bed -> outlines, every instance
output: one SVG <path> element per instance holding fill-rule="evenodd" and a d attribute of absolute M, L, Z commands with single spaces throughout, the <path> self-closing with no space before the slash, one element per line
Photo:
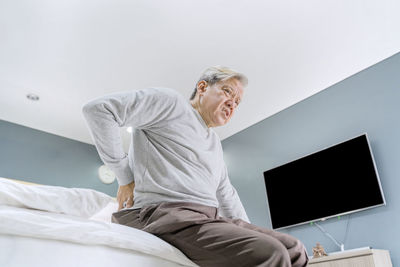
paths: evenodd
<path fill-rule="evenodd" d="M 116 224 L 111 223 L 111 215 L 117 208 L 116 200 L 109 196 L 95 190 L 78 188 L 69 188 L 53 186 L 28 184 L 0 177 L 0 266 L 16 267 L 23 266 L 61 266 L 94 266 L 98 267 L 107 266 L 116 266 L 120 267 L 131 266 L 156 267 L 197 266 L 176 248 L 155 236 L 140 230 Z"/>

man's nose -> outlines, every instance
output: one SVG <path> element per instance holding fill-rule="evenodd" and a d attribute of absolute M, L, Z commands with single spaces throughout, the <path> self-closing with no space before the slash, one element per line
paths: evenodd
<path fill-rule="evenodd" d="M 234 109 L 236 107 L 234 101 L 231 99 L 230 99 L 226 101 L 226 105 L 231 109 Z"/>

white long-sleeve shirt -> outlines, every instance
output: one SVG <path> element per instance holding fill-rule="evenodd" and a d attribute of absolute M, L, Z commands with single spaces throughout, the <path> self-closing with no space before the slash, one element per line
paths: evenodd
<path fill-rule="evenodd" d="M 136 91 L 128 91 L 106 95 L 91 101 L 83 106 L 83 113 L 87 121 L 91 134 L 100 157 L 109 168 L 115 172 L 119 185 L 125 185 L 133 181 L 135 182 L 134 197 L 134 208 L 140 208 L 148 204 L 183 201 L 196 203 L 219 208 L 221 215 L 231 218 L 238 218 L 249 221 L 235 188 L 231 185 L 223 158 L 222 146 L 219 137 L 212 129 L 208 128 L 201 116 L 191 105 L 189 101 L 173 90 L 164 88 L 150 88 Z M 133 128 L 131 144 L 128 155 L 124 152 L 118 127 L 129 127 Z"/>

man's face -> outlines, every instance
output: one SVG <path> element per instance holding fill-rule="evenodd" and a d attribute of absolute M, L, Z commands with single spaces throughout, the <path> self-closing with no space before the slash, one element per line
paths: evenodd
<path fill-rule="evenodd" d="M 230 120 L 233 115 L 235 110 L 239 104 L 242 98 L 243 94 L 243 86 L 240 81 L 234 78 L 224 81 L 220 81 L 212 86 L 208 86 L 207 82 L 203 81 L 198 83 L 198 91 L 200 98 L 200 112 L 207 125 L 210 127 L 215 127 L 224 125 Z"/>

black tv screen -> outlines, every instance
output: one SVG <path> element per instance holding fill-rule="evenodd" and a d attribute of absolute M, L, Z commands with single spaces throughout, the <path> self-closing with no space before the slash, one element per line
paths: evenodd
<path fill-rule="evenodd" d="M 264 172 L 264 177 L 272 225 L 273 229 L 278 229 L 324 219 L 386 204 L 366 133 L 350 140 L 346 141 Z"/>

